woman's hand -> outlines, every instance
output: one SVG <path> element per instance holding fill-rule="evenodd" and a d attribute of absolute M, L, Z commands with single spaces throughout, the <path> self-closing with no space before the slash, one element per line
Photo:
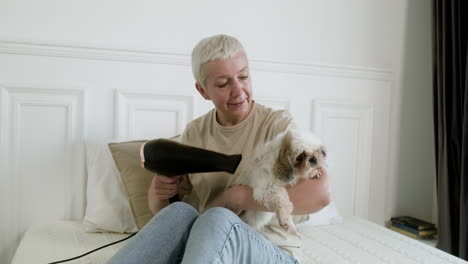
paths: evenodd
<path fill-rule="evenodd" d="M 150 187 L 148 191 L 148 204 L 150 209 L 154 214 L 169 204 L 168 199 L 174 196 L 178 193 L 179 186 L 182 181 L 186 180 L 187 175 L 181 175 L 173 177 L 168 177 L 161 175 L 156 174 L 153 178 Z"/>

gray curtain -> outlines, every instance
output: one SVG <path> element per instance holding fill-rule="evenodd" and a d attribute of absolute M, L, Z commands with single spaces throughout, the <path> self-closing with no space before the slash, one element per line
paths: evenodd
<path fill-rule="evenodd" d="M 468 88 L 467 55 L 468 47 L 467 42 L 468 24 L 468 0 L 433 0 L 433 74 L 433 93 L 436 163 L 436 180 L 437 184 L 439 241 L 436 247 L 468 261 Z"/>

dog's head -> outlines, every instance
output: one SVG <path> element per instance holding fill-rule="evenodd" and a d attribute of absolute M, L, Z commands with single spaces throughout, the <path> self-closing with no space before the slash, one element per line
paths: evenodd
<path fill-rule="evenodd" d="M 326 168 L 325 159 L 326 161 L 326 151 L 320 139 L 314 135 L 310 134 L 304 134 L 294 131 L 288 131 L 282 136 L 280 150 L 274 165 L 274 174 L 282 180 L 291 184 L 295 184 L 299 178 L 315 178 L 320 176 L 320 171 Z"/>

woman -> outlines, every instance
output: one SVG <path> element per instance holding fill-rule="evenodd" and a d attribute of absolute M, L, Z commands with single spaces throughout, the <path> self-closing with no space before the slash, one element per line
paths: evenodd
<path fill-rule="evenodd" d="M 261 234 L 253 230 L 239 218 L 238 214 L 244 210 L 266 210 L 253 199 L 250 186 L 237 186 L 229 188 L 229 184 L 236 175 L 215 172 L 186 175 L 169 178 L 162 175 L 155 175 L 148 193 L 149 207 L 155 215 L 135 237 L 111 259 L 109 263 L 255 263 L 298 263 L 301 251 L 301 241 L 299 237 L 286 232 L 279 226 L 271 225 Z M 181 138 L 182 143 L 227 154 L 243 154 L 243 160 L 236 171 L 241 171 L 245 160 L 251 158 L 256 147 L 270 140 L 293 125 L 292 117 L 285 111 L 275 111 L 252 101 L 252 85 L 246 53 L 238 40 L 227 35 L 218 35 L 204 39 L 197 44 L 192 53 L 192 65 L 197 90 L 202 97 L 213 102 L 215 108 L 203 116 L 188 124 Z M 301 181 L 287 190 L 294 207 L 293 214 L 298 215 L 310 214 L 319 210 L 329 203 L 328 175 L 324 174 L 318 179 Z M 183 202 L 169 204 L 168 199 L 176 195 L 183 186 L 189 191 L 183 198 Z"/>

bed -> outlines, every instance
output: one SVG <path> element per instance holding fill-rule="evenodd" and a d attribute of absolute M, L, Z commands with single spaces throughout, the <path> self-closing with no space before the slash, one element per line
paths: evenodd
<path fill-rule="evenodd" d="M 137 141 L 117 142 L 100 141 L 96 142 L 87 142 L 86 147 L 87 174 L 88 174 L 86 214 L 83 221 L 54 221 L 32 224 L 23 236 L 11 264 L 47 263 L 75 257 L 126 237 L 143 227 L 152 216 L 146 205 L 146 191 L 150 183 L 151 173 L 141 168 L 139 158 L 139 147 L 144 140 Z M 384 227 L 358 217 L 341 217 L 334 200 L 327 207 L 309 217 L 307 221 L 297 224 L 304 241 L 304 256 L 302 264 L 322 263 L 396 263 L 400 264 L 411 263 L 468 263 L 464 261 L 417 240 L 409 238 Z M 127 240 L 66 263 L 104 263 L 129 240 Z"/>
<path fill-rule="evenodd" d="M 376 264 L 381 263 L 396 263 L 401 264 L 412 263 L 431 264 L 468 263 L 462 260 L 421 242 L 405 236 L 363 219 L 352 217 L 343 219 L 340 223 L 336 223 L 324 225 L 299 225 L 298 229 L 303 237 L 305 246 L 303 264 L 348 263 Z M 125 238 L 129 234 L 107 233 L 91 233 L 86 231 L 86 227 L 83 222 L 69 221 L 58 221 L 33 225 L 27 231 L 18 248 L 14 258 L 12 264 L 41 263 L 48 263 L 77 256 L 106 244 Z M 120 248 L 127 242 L 124 241 L 67 263 L 104 263 Z"/>

